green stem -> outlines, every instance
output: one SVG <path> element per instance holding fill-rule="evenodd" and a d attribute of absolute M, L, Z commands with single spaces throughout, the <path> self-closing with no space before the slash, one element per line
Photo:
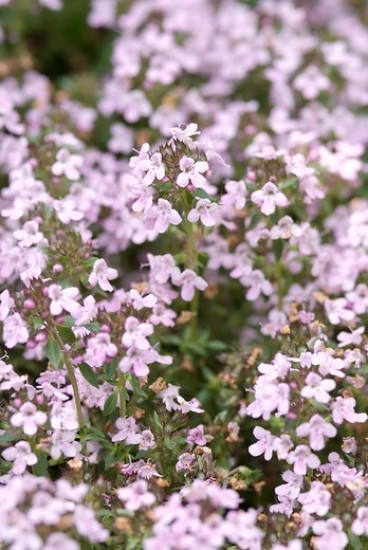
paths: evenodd
<path fill-rule="evenodd" d="M 122 395 L 122 394 L 121 390 L 119 393 L 119 403 L 120 417 L 124 418 L 126 415 L 126 402 Z M 125 388 L 126 379 L 126 375 L 123 372 L 119 371 L 118 375 L 119 387 L 120 391 L 121 389 Z"/>
<path fill-rule="evenodd" d="M 188 254 L 187 259 L 187 267 L 195 271 L 197 266 L 197 262 L 198 256 L 196 244 L 195 225 L 187 221 Z M 198 318 L 199 298 L 199 294 L 198 290 L 195 290 L 195 293 L 190 305 L 190 312 L 192 313 L 192 317 L 189 324 L 189 335 L 191 340 L 196 340 L 198 332 Z"/>
<path fill-rule="evenodd" d="M 79 427 L 82 428 L 84 424 L 81 403 L 79 393 L 78 386 L 70 356 L 64 349 L 64 344 L 56 328 L 53 328 L 53 335 L 63 355 L 64 361 L 68 374 L 70 381 L 72 386 L 77 415 Z"/>
<path fill-rule="evenodd" d="M 283 284 L 282 286 L 283 278 L 283 266 L 282 264 L 279 260 L 275 265 L 276 284 L 277 288 L 277 299 L 278 309 L 282 311 L 283 299 Z"/>

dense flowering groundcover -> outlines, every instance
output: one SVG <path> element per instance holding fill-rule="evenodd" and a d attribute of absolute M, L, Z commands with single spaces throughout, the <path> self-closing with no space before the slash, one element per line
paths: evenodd
<path fill-rule="evenodd" d="M 176 0 L 0 0 L 0 213 L 0 314 L 2 355 L 0 361 L 0 546 L 12 550 L 142 549 L 147 550 L 243 550 L 361 549 L 368 548 L 367 408 L 368 404 L 368 160 L 368 15 L 365 2 L 342 0 Z"/>

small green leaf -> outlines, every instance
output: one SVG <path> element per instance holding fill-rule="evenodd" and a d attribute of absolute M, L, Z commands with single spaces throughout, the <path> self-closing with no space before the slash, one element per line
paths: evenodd
<path fill-rule="evenodd" d="M 288 177 L 279 183 L 278 185 L 281 190 L 289 189 L 292 188 L 296 188 L 298 183 L 298 178 L 296 176 L 292 176 Z"/>
<path fill-rule="evenodd" d="M 90 427 L 88 432 L 86 436 L 85 435 L 85 440 L 89 441 L 90 440 L 102 440 L 102 441 L 106 440 L 106 436 L 104 433 L 97 429 L 92 427 Z"/>
<path fill-rule="evenodd" d="M 119 393 L 123 400 L 127 402 L 130 400 L 130 397 L 126 389 L 124 388 L 120 388 Z"/>
<path fill-rule="evenodd" d="M 228 349 L 228 348 L 227 344 L 221 341 L 217 340 L 212 340 L 207 343 L 207 348 L 214 351 L 223 351 Z"/>
<path fill-rule="evenodd" d="M 79 369 L 84 378 L 92 385 L 98 389 L 100 385 L 98 380 L 94 372 L 91 367 L 87 364 L 83 363 L 79 365 Z"/>
<path fill-rule="evenodd" d="M 174 254 L 174 258 L 177 264 L 184 264 L 186 260 L 187 256 L 185 253 L 181 252 L 180 252 L 175 255 Z"/>
<path fill-rule="evenodd" d="M 64 343 L 72 344 L 74 343 L 76 339 L 74 334 L 70 327 L 65 325 L 57 324 L 56 326 L 59 333 Z"/>
<path fill-rule="evenodd" d="M 273 241 L 272 246 L 275 257 L 277 261 L 279 261 L 282 255 L 283 250 L 284 246 L 284 241 L 281 239 L 277 239 Z"/>
<path fill-rule="evenodd" d="M 40 329 L 43 324 L 44 320 L 43 321 L 42 317 L 35 317 L 32 319 L 32 323 L 35 330 L 36 330 Z"/>
<path fill-rule="evenodd" d="M 33 467 L 33 471 L 35 475 L 40 476 L 48 476 L 48 465 L 47 456 L 44 452 L 36 450 L 35 454 L 36 454 L 38 460 L 36 464 Z"/>
<path fill-rule="evenodd" d="M 104 460 L 104 464 L 105 468 L 106 469 L 110 468 L 115 458 L 115 446 L 112 451 L 107 454 Z"/>
<path fill-rule="evenodd" d="M 367 546 L 364 546 L 362 545 L 362 541 L 360 537 L 350 532 L 349 535 L 349 542 L 352 549 L 353 550 L 362 550 Z M 363 538 L 366 539 L 366 537 Z"/>
<path fill-rule="evenodd" d="M 51 363 L 55 368 L 59 368 L 61 365 L 63 361 L 63 355 L 58 343 L 52 335 L 50 335 L 47 342 L 46 346 L 45 351 L 47 357 Z"/>
<path fill-rule="evenodd" d="M 147 395 L 142 389 L 140 386 L 138 378 L 132 375 L 131 374 L 128 378 L 128 380 L 130 383 L 133 389 L 133 391 L 137 396 L 144 397 L 144 398 L 148 396 Z"/>
<path fill-rule="evenodd" d="M 163 426 L 158 415 L 156 411 L 154 411 L 152 417 L 152 423 L 155 428 L 161 430 L 163 429 Z"/>
<path fill-rule="evenodd" d="M 93 332 L 97 332 L 101 328 L 101 324 L 97 322 L 92 322 L 90 323 L 86 323 L 88 324 L 84 325 L 87 329 Z"/>
<path fill-rule="evenodd" d="M 194 342 L 185 342 L 184 345 L 185 349 L 189 351 L 200 356 L 205 356 L 206 354 L 205 348 L 201 344 Z"/>
<path fill-rule="evenodd" d="M 115 359 L 111 361 L 111 362 L 104 365 L 104 370 L 105 378 L 108 380 L 112 379 L 117 369 L 118 365 L 118 361 Z"/>
<path fill-rule="evenodd" d="M 168 438 L 164 438 L 164 446 L 171 451 L 176 447 L 177 443 L 174 441 Z"/>
<path fill-rule="evenodd" d="M 116 392 L 113 392 L 107 399 L 104 405 L 103 413 L 105 417 L 109 415 L 116 409 L 117 405 L 117 400 L 118 396 Z"/>
<path fill-rule="evenodd" d="M 209 196 L 207 192 L 200 188 L 197 188 L 194 193 L 195 197 L 196 197 L 203 199 L 211 199 L 210 194 Z"/>
<path fill-rule="evenodd" d="M 18 437 L 16 434 L 6 431 L 4 433 L 0 435 L 0 444 L 12 442 L 18 439 Z"/>

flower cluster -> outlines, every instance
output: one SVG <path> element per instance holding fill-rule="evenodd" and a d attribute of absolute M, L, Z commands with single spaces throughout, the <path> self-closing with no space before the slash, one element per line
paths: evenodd
<path fill-rule="evenodd" d="M 85 550 L 115 548 L 154 550 L 201 549 L 285 550 L 365 548 L 368 540 L 367 412 L 368 402 L 368 180 L 367 147 L 368 143 L 367 12 L 363 2 L 240 0 L 92 0 L 82 3 L 57 0 L 0 0 L 0 201 L 0 334 L 3 350 L 0 360 L 0 493 L 2 497 L 0 546 L 10 550 Z"/>

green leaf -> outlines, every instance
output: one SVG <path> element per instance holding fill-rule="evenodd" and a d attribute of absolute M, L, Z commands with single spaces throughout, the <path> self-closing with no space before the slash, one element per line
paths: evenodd
<path fill-rule="evenodd" d="M 98 380 L 94 372 L 91 367 L 87 364 L 83 363 L 79 365 L 79 369 L 84 378 L 92 385 L 98 389 L 100 385 Z"/>
<path fill-rule="evenodd" d="M 118 365 L 118 361 L 115 359 L 111 361 L 111 362 L 104 365 L 104 370 L 105 378 L 108 380 L 112 379 L 117 369 Z"/>
<path fill-rule="evenodd" d="M 35 453 L 37 457 L 38 461 L 33 467 L 33 472 L 38 476 L 48 476 L 48 465 L 47 456 L 44 452 L 40 451 L 36 451 Z"/>
<path fill-rule="evenodd" d="M 298 183 L 298 178 L 296 176 L 292 176 L 288 177 L 279 183 L 278 185 L 281 190 L 289 189 L 292 188 L 296 188 Z"/>
<path fill-rule="evenodd" d="M 130 400 L 130 397 L 126 389 L 127 388 L 120 388 L 119 393 L 123 400 L 127 402 Z"/>
<path fill-rule="evenodd" d="M 200 188 L 199 188 L 195 190 L 194 195 L 196 197 L 203 199 L 211 199 L 210 194 L 209 196 L 207 192 Z"/>
<path fill-rule="evenodd" d="M 111 468 L 110 467 L 114 461 L 115 457 L 115 446 L 112 451 L 107 454 L 104 460 L 104 463 L 105 469 Z"/>
<path fill-rule="evenodd" d="M 45 350 L 46 355 L 50 362 L 55 368 L 59 368 L 61 365 L 63 361 L 63 355 L 58 343 L 52 335 L 50 335 L 47 342 Z"/>
<path fill-rule="evenodd" d="M 152 423 L 155 428 L 161 430 L 163 429 L 163 426 L 158 415 L 156 411 L 154 411 L 152 417 Z"/>
<path fill-rule="evenodd" d="M 367 547 L 365 545 L 363 546 L 362 542 L 361 537 L 360 537 L 350 532 L 348 538 L 349 538 L 349 542 L 352 549 L 353 550 L 362 550 Z M 364 537 L 363 540 L 366 540 L 366 537 Z"/>
<path fill-rule="evenodd" d="M 72 316 L 68 315 L 67 314 L 64 318 L 63 322 L 63 326 L 69 328 L 75 325 L 75 320 Z"/>
<path fill-rule="evenodd" d="M 97 429 L 92 427 L 90 427 L 86 436 L 85 435 L 85 440 L 89 441 L 90 440 L 99 440 L 103 441 L 106 440 L 106 436 L 104 433 Z"/>
<path fill-rule="evenodd" d="M 275 257 L 277 261 L 279 261 L 282 255 L 283 250 L 284 246 L 284 241 L 281 239 L 277 239 L 273 241 L 272 246 Z"/>
<path fill-rule="evenodd" d="M 72 344 L 74 343 L 76 339 L 74 334 L 70 327 L 65 325 L 57 324 L 56 326 L 59 333 L 64 343 Z"/>
<path fill-rule="evenodd" d="M 87 329 L 93 332 L 97 332 L 101 328 L 101 324 L 97 322 L 92 322 L 90 323 L 86 323 L 88 324 L 84 325 Z"/>
<path fill-rule="evenodd" d="M 171 451 L 176 447 L 177 443 L 174 441 L 168 438 L 164 438 L 164 446 Z"/>
<path fill-rule="evenodd" d="M 117 405 L 118 396 L 116 392 L 113 392 L 107 399 L 104 405 L 103 413 L 105 417 L 109 415 L 116 409 Z"/>
<path fill-rule="evenodd" d="M 36 330 L 40 329 L 43 324 L 44 320 L 43 321 L 42 317 L 35 317 L 32 319 L 32 323 L 35 330 Z"/>
<path fill-rule="evenodd" d="M 131 375 L 129 377 L 128 375 L 128 380 L 130 383 L 133 389 L 133 392 L 138 396 L 146 398 L 148 396 L 147 395 L 142 389 L 139 384 L 139 380 L 135 376 Z"/>
<path fill-rule="evenodd" d="M 181 252 L 174 255 L 174 258 L 177 264 L 184 264 L 186 260 L 187 256 L 185 253 Z"/>
<path fill-rule="evenodd" d="M 6 431 L 4 433 L 0 435 L 0 444 L 12 442 L 18 439 L 18 437 L 16 434 Z"/>
<path fill-rule="evenodd" d="M 201 344 L 194 342 L 184 342 L 182 346 L 186 348 L 185 349 L 194 353 L 200 356 L 205 356 L 206 354 L 205 348 Z"/>
<path fill-rule="evenodd" d="M 175 436 L 174 438 L 173 436 L 173 441 L 180 445 L 182 445 L 186 444 L 186 438 L 179 436 Z"/>
<path fill-rule="evenodd" d="M 228 349 L 228 345 L 225 343 L 221 341 L 217 340 L 212 340 L 207 343 L 207 348 L 214 351 L 223 351 Z"/>
<path fill-rule="evenodd" d="M 97 260 L 99 258 L 95 257 L 91 257 L 82 261 L 83 266 L 87 268 L 92 268 L 94 264 Z"/>

